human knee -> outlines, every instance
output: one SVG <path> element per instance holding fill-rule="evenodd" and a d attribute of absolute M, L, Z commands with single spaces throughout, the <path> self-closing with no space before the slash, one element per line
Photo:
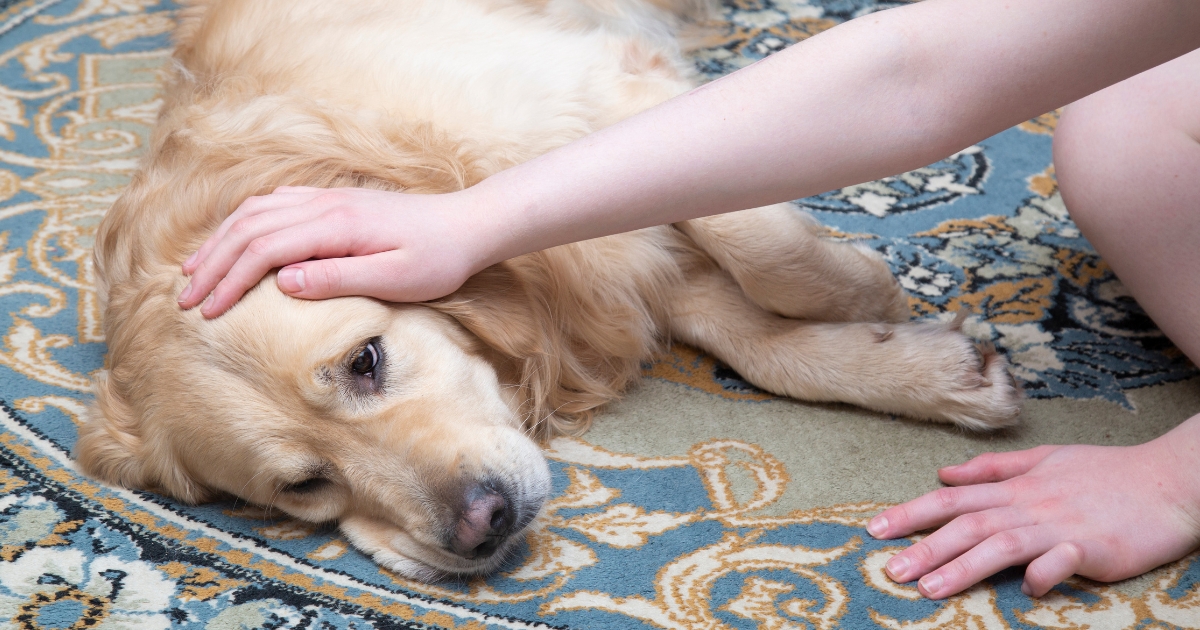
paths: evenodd
<path fill-rule="evenodd" d="M 1054 162 L 1057 170 L 1073 170 L 1074 166 L 1093 160 L 1097 154 L 1103 154 L 1106 137 L 1115 132 L 1121 125 L 1129 123 L 1129 118 L 1122 115 L 1115 109 L 1104 107 L 1106 99 L 1097 94 L 1067 106 L 1061 111 L 1053 139 Z"/>
<path fill-rule="evenodd" d="M 1086 231 L 1090 227 L 1103 229 L 1109 218 L 1108 212 L 1122 205 L 1114 202 L 1138 188 L 1137 175 L 1148 155 L 1155 152 L 1154 146 L 1175 123 L 1156 110 L 1157 105 L 1143 93 L 1145 80 L 1129 80 L 1100 91 L 1069 105 L 1062 112 L 1054 135 L 1053 158 L 1059 187 L 1072 218 Z"/>
<path fill-rule="evenodd" d="M 1094 95 L 1069 106 L 1061 113 L 1053 141 L 1053 162 L 1060 191 L 1072 217 L 1078 223 L 1093 223 L 1095 211 L 1102 210 L 1108 186 L 1119 185 L 1120 156 L 1112 150 L 1121 133 L 1121 127 L 1137 119 L 1126 116 L 1119 108 L 1105 107 L 1107 99 Z"/>
<path fill-rule="evenodd" d="M 1094 93 L 1063 109 L 1054 137 L 1054 161 L 1060 189 L 1073 216 L 1087 220 L 1101 201 L 1138 188 L 1138 175 L 1152 164 L 1177 157 L 1179 137 L 1193 138 L 1200 142 L 1200 118 L 1195 105 L 1200 102 L 1200 50 Z"/>

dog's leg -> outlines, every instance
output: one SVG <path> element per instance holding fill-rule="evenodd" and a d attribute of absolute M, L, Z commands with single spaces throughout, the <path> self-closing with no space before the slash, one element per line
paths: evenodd
<path fill-rule="evenodd" d="M 753 305 L 729 275 L 697 256 L 687 273 L 689 281 L 672 295 L 671 332 L 674 339 L 700 347 L 723 360 L 753 384 L 772 392 L 804 400 L 848 402 L 883 412 L 954 423 L 967 428 L 982 430 L 1012 425 L 1018 420 L 1020 393 L 1008 371 L 1005 358 L 988 349 L 979 350 L 970 339 L 945 324 L 825 323 L 782 318 Z"/>
<path fill-rule="evenodd" d="M 752 301 L 767 310 L 787 317 L 823 321 L 907 321 L 910 315 L 906 297 L 886 263 L 874 252 L 864 247 L 829 241 L 818 237 L 819 225 L 790 205 L 780 204 L 766 207 L 687 221 L 676 225 L 733 277 Z"/>

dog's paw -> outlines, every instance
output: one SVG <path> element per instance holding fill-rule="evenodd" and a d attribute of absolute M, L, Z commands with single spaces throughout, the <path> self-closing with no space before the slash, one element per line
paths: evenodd
<path fill-rule="evenodd" d="M 977 342 L 958 331 L 962 317 L 951 324 L 938 326 L 931 339 L 936 360 L 923 370 L 930 375 L 920 397 L 926 403 L 920 415 L 933 420 L 951 422 L 961 427 L 976 431 L 990 431 L 1018 424 L 1023 395 L 1020 387 L 1010 372 L 1008 361 L 989 343 Z"/>
<path fill-rule="evenodd" d="M 994 430 L 1018 424 L 1023 396 L 1022 390 L 1011 373 L 1007 359 L 996 351 L 991 344 L 975 344 L 977 359 L 963 377 L 964 388 L 954 396 L 954 404 L 947 407 L 945 418 L 964 428 L 979 431 Z"/>

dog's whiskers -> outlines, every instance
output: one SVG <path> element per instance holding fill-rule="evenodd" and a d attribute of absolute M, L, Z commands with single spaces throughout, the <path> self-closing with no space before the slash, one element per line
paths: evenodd
<path fill-rule="evenodd" d="M 244 502 L 246 506 L 249 506 L 251 502 L 247 499 L 243 498 L 242 495 L 250 484 L 260 475 L 267 471 L 263 469 L 258 471 L 247 480 L 235 496 L 233 503 L 234 509 L 237 509 L 237 502 L 240 498 Z"/>

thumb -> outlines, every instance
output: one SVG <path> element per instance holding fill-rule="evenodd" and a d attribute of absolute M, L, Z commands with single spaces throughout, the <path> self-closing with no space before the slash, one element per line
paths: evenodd
<path fill-rule="evenodd" d="M 335 258 L 308 263 L 284 266 L 275 277 L 275 284 L 281 291 L 295 298 L 303 298 L 309 300 L 321 300 L 341 295 L 342 283 L 342 271 L 338 267 Z"/>
<path fill-rule="evenodd" d="M 1059 447 L 1051 445 L 1047 445 L 1025 450 L 1002 453 L 984 453 L 962 464 L 943 468 L 938 471 L 939 479 L 950 485 L 963 485 L 1003 481 L 1026 473 Z"/>
<path fill-rule="evenodd" d="M 456 285 L 439 290 L 438 286 L 429 286 L 430 282 L 437 283 L 437 278 L 427 278 L 404 267 L 405 257 L 398 252 L 389 251 L 369 255 L 306 261 L 286 266 L 277 273 L 277 285 L 282 292 L 296 298 L 316 300 L 347 296 L 366 296 L 393 302 L 414 302 L 436 298 L 453 291 Z"/>
<path fill-rule="evenodd" d="M 370 271 L 370 256 L 358 257 L 338 258 L 308 261 L 286 266 L 278 272 L 276 280 L 278 288 L 283 292 L 293 297 L 315 300 L 354 295 L 363 295 L 363 284 L 362 273 Z"/>

